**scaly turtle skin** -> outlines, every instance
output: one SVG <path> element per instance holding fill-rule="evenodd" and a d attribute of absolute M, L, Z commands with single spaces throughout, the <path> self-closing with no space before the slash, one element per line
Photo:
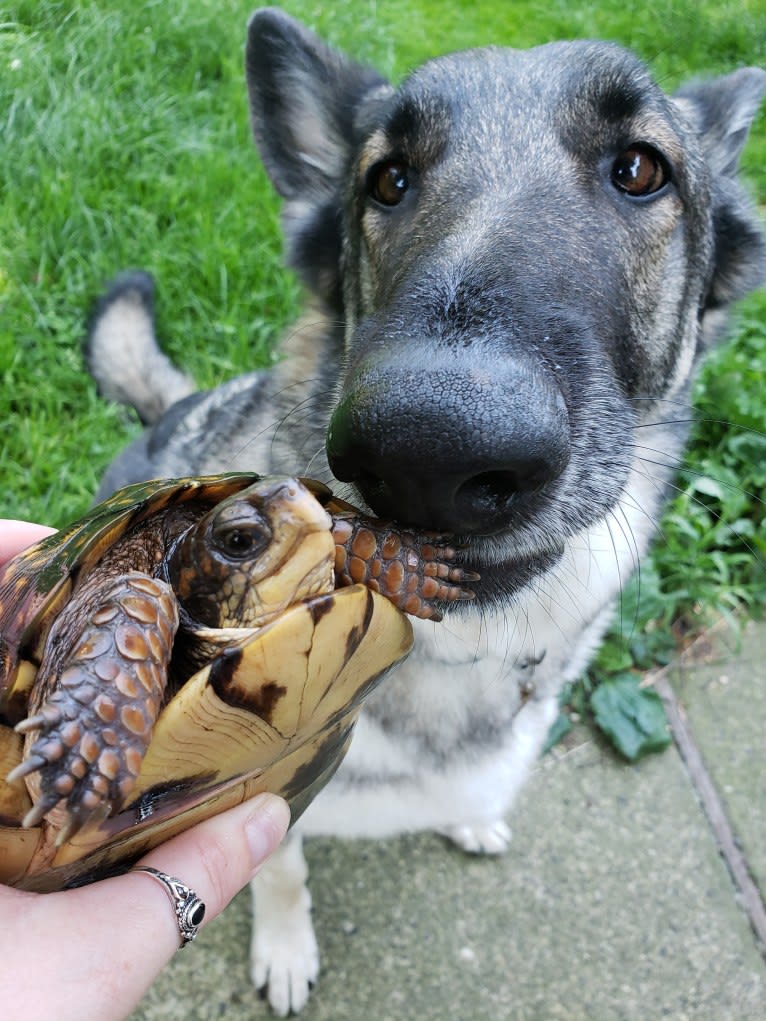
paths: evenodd
<path fill-rule="evenodd" d="M 29 549 L 0 569 L 0 778 L 0 856 L 0 880 L 44 890 L 94 876 L 128 861 L 183 828 L 259 790 L 275 790 L 289 798 L 295 817 L 329 778 L 344 754 L 361 701 L 377 679 L 410 650 L 411 626 L 399 610 L 438 619 L 436 602 L 471 597 L 461 584 L 472 576 L 452 564 L 452 549 L 364 517 L 317 482 L 240 474 L 139 484 L 121 491 L 74 525 Z"/>

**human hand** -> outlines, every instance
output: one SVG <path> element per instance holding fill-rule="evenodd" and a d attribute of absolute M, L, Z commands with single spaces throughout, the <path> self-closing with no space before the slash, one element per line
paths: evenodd
<path fill-rule="evenodd" d="M 170 899 L 159 883 L 145 874 L 131 872 L 83 887 L 58 893 L 36 894 L 0 886 L 0 1000 L 3 1017 L 12 1021 L 117 1021 L 127 1016 L 180 945 L 179 929 Z M 147 854 L 138 864 L 150 866 L 178 878 L 205 902 L 204 926 L 217 916 L 280 843 L 290 821 L 287 804 L 275 795 L 263 794 L 190 829 Z M 53 530 L 24 522 L 0 521 L 0 563 Z"/>
<path fill-rule="evenodd" d="M 3 519 L 0 522 L 0 565 L 25 548 L 55 531 L 55 529 L 26 521 Z"/>
<path fill-rule="evenodd" d="M 10 1021 L 116 1021 L 129 1015 L 180 944 L 179 930 L 169 897 L 157 882 L 145 874 L 131 872 L 90 885 L 61 893 L 35 894 L 0 886 L 0 1000 L 3 1017 Z M 138 864 L 149 865 L 180 879 L 202 899 L 206 907 L 204 925 L 217 916 L 281 841 L 289 822 L 288 805 L 275 795 L 263 794 L 185 832 L 149 853 Z"/>

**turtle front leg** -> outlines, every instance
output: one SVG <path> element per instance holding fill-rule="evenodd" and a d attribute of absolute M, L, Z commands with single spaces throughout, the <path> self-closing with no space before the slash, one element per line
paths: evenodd
<path fill-rule="evenodd" d="M 76 596 L 68 608 L 66 623 L 49 637 L 40 670 L 43 681 L 34 713 L 17 725 L 16 730 L 28 735 L 24 760 L 8 777 L 9 782 L 25 776 L 34 804 L 22 825 L 32 827 L 51 814 L 54 825 L 61 825 L 60 841 L 80 829 L 85 823 L 103 818 L 120 806 L 133 788 L 163 700 L 172 645 L 178 625 L 177 603 L 170 587 L 166 583 L 133 571 L 100 588 L 97 605 L 91 597 L 78 609 Z M 63 658 L 58 647 L 69 633 L 75 636 Z M 53 665 L 52 679 L 46 683 L 45 676 Z"/>
<path fill-rule="evenodd" d="M 336 545 L 335 572 L 340 585 L 361 583 L 389 598 L 398 608 L 414 616 L 438 621 L 443 618 L 437 604 L 474 598 L 474 592 L 465 586 L 467 582 L 478 580 L 479 575 L 453 563 L 457 551 L 446 538 L 436 535 L 420 535 L 408 530 L 400 530 L 391 523 L 364 516 L 351 511 L 333 514 L 333 534 Z"/>

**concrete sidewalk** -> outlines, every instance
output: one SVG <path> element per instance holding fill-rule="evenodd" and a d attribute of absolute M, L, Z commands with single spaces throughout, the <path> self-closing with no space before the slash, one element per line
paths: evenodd
<path fill-rule="evenodd" d="M 766 1021 L 766 964 L 689 773 L 676 748 L 632 766 L 622 764 L 584 730 L 543 761 L 513 815 L 514 841 L 505 859 L 470 859 L 429 835 L 379 842 L 317 840 L 308 845 L 315 917 L 323 964 L 319 985 L 302 1018 L 309 1021 L 533 1021 Z M 703 650 L 702 660 L 673 669 L 668 675 L 752 877 L 766 895 L 766 624 L 750 624 L 738 649 L 730 636 Z M 135 1021 L 269 1018 L 269 1011 L 253 992 L 248 979 L 249 899 L 246 893 L 183 954 L 179 954 L 133 1016 Z"/>

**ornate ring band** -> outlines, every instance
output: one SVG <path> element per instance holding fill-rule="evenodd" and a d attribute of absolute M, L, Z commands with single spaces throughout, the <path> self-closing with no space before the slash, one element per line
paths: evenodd
<path fill-rule="evenodd" d="M 147 866 L 140 866 L 132 869 L 133 872 L 143 872 L 155 879 L 163 886 L 171 900 L 176 917 L 181 941 L 181 949 L 195 939 L 205 915 L 205 904 L 191 888 L 187 886 L 178 879 L 170 876 L 160 870 Z"/>

